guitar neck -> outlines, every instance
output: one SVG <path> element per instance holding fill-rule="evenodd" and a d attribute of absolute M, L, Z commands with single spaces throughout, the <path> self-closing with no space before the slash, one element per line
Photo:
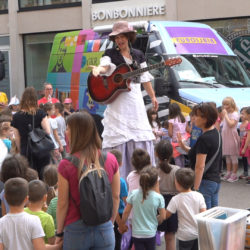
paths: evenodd
<path fill-rule="evenodd" d="M 163 62 L 155 64 L 152 65 L 144 68 L 139 69 L 123 74 L 123 79 L 125 79 L 137 76 L 137 75 L 141 75 L 140 74 L 153 69 L 159 68 L 165 66 L 165 62 L 163 60 Z"/>

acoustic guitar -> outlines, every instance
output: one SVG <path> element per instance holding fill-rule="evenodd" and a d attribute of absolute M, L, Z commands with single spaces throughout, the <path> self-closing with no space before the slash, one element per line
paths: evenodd
<path fill-rule="evenodd" d="M 88 90 L 90 95 L 92 99 L 98 103 L 103 104 L 108 104 L 115 100 L 121 92 L 131 91 L 130 86 L 131 78 L 139 75 L 144 72 L 161 67 L 166 66 L 170 67 L 181 63 L 183 59 L 179 58 L 172 58 L 165 61 L 143 68 L 138 69 L 133 71 L 130 66 L 126 64 L 122 64 L 118 66 L 114 72 L 109 77 L 103 76 L 99 76 L 95 77 L 92 73 L 89 74 L 88 79 Z"/>

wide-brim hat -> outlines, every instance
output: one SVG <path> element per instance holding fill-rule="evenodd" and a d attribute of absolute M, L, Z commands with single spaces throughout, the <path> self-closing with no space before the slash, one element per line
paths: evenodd
<path fill-rule="evenodd" d="M 132 34 L 132 36 L 135 36 L 136 34 L 136 30 L 133 29 L 133 25 L 132 27 L 127 21 L 119 21 L 115 23 L 114 24 L 112 30 L 112 31 L 109 35 L 110 40 L 114 40 L 114 37 L 120 34 Z"/>

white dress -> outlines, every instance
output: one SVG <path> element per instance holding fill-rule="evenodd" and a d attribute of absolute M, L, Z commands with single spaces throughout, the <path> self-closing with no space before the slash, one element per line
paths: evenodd
<path fill-rule="evenodd" d="M 127 142 L 132 140 L 136 142 L 149 141 L 156 140 L 148 120 L 141 90 L 141 84 L 138 84 L 131 82 L 131 91 L 122 93 L 110 104 L 108 104 L 106 109 L 104 113 L 103 126 L 104 124 L 104 130 L 102 135 L 103 139 L 103 148 L 111 148 Z M 112 74 L 116 67 L 111 61 L 110 57 L 105 56 L 101 58 L 100 65 L 103 66 L 110 66 L 110 70 L 104 75 L 108 76 Z M 140 77 L 140 83 L 151 81 L 153 79 L 152 75 L 148 72 L 144 72 Z M 131 60 L 125 57 L 124 58 L 127 64 L 131 64 Z M 142 68 L 147 67 L 146 61 L 140 65 Z"/>

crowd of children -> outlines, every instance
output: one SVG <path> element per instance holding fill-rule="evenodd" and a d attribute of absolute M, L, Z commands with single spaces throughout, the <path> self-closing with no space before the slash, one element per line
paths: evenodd
<path fill-rule="evenodd" d="M 155 146 L 156 166 L 152 166 L 150 157 L 147 151 L 138 148 L 134 150 L 131 161 L 134 170 L 128 174 L 126 180 L 120 177 L 120 201 L 118 213 L 114 225 L 114 230 L 116 241 L 115 250 L 134 248 L 136 250 L 146 249 L 151 250 L 155 249 L 157 231 L 164 232 L 166 246 L 166 250 L 176 250 L 176 239 L 179 249 L 198 249 L 198 228 L 194 216 L 206 209 L 205 201 L 201 193 L 191 190 L 194 185 L 195 175 L 194 171 L 187 167 L 188 163 L 187 157 L 179 146 L 178 139 L 179 134 L 190 147 L 194 146 L 202 131 L 195 123 L 195 114 L 191 111 L 189 118 L 184 116 L 178 104 L 173 102 L 169 106 L 169 119 L 161 123 L 157 116 L 157 112 L 152 109 L 148 110 L 147 114 L 155 136 Z M 30 167 L 26 158 L 17 154 L 11 123 L 11 115 L 18 110 L 18 101 L 16 97 L 9 109 L 1 112 L 0 119 L 0 138 L 9 154 L 3 161 L 1 165 L 1 192 L 0 196 L 1 202 L 0 237 L 0 249 L 58 249 L 62 248 L 62 242 L 56 242 L 55 238 L 57 226 L 56 216 L 57 206 L 57 167 L 61 159 L 66 156 L 67 148 L 67 139 L 65 135 L 66 128 L 65 117 L 75 111 L 70 108 L 71 99 L 65 98 L 65 106 L 60 103 L 47 103 L 40 106 L 47 114 L 51 130 L 51 137 L 55 146 L 53 151 L 51 164 L 44 168 L 42 181 L 38 177 L 38 173 Z M 250 107 L 241 108 L 240 114 L 232 97 L 226 97 L 222 103 L 222 107 L 218 107 L 218 117 L 215 126 L 221 133 L 223 153 L 226 161 L 226 173 L 221 179 L 230 182 L 238 181 L 238 158 L 241 155 L 244 168 L 243 174 L 239 178 L 245 178 L 249 184 L 248 167 L 250 163 Z M 115 156 L 121 168 L 123 164 L 121 152 L 112 149 L 111 153 Z M 130 242 L 125 247 L 123 243 L 123 234 L 130 232 Z M 241 125 L 237 125 L 241 118 Z"/>

